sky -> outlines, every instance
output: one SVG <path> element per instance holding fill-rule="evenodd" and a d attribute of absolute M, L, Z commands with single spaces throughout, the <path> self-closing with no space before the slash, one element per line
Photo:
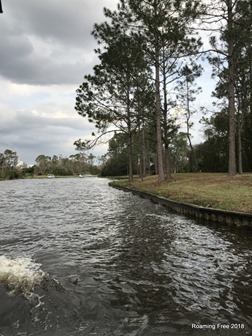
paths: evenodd
<path fill-rule="evenodd" d="M 97 45 L 91 33 L 94 23 L 104 21 L 103 7 L 114 8 L 117 0 L 73 0 L 69 1 L 55 0 L 36 1 L 32 0 L 2 0 L 3 14 L 0 14 L 0 88 L 0 153 L 7 148 L 17 152 L 21 160 L 28 164 L 34 164 L 36 158 L 41 154 L 52 156 L 61 154 L 65 157 L 75 153 L 73 142 L 78 139 L 89 137 L 94 127 L 76 112 L 74 108 L 77 87 L 82 83 L 84 75 L 90 73 L 97 62 L 96 56 L 93 50 Z M 106 147 L 99 147 L 94 152 L 96 156 L 106 153 Z"/>
<path fill-rule="evenodd" d="M 104 22 L 103 7 L 115 8 L 118 0 L 73 0 L 69 1 L 55 0 L 2 0 L 3 14 L 0 14 L 0 113 L 0 153 L 9 148 L 18 153 L 19 159 L 29 165 L 34 164 L 37 157 L 42 154 L 51 156 L 58 155 L 65 157 L 75 154 L 74 141 L 80 138 L 85 139 L 91 136 L 94 127 L 84 118 L 78 115 L 74 108 L 77 88 L 83 81 L 84 75 L 91 73 L 93 66 L 98 63 L 94 50 L 98 46 L 91 34 L 94 23 Z M 199 98 L 199 103 L 207 101 L 211 90 L 208 85 Z M 107 145 L 94 148 L 93 153 L 98 156 L 106 153 Z M 196 124 L 194 131 L 194 142 L 200 142 L 202 133 Z M 203 84 L 209 82 L 210 72 L 210 67 L 206 65 L 205 73 L 201 80 Z"/>

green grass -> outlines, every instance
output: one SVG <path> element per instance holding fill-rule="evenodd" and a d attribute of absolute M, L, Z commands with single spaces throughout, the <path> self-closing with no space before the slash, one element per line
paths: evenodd
<path fill-rule="evenodd" d="M 157 184 L 157 177 L 155 176 L 146 177 L 143 181 L 136 179 L 132 182 L 129 182 L 125 180 L 114 182 L 115 184 L 125 186 L 134 189 L 149 192 L 174 200 L 202 206 L 226 210 L 245 212 L 252 213 L 252 174 L 238 175 L 234 177 L 229 177 L 225 174 L 213 173 L 186 173 L 182 174 L 174 174 L 171 182 L 165 182 L 161 184 Z"/>

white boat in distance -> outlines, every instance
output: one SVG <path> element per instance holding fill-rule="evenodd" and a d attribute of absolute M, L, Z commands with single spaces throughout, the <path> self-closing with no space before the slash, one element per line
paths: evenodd
<path fill-rule="evenodd" d="M 47 177 L 47 178 L 51 179 L 56 177 L 52 174 L 48 174 Z"/>

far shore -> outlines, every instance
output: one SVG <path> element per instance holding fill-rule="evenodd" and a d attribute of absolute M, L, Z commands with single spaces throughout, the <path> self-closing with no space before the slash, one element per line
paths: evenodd
<path fill-rule="evenodd" d="M 17 178 L 8 179 L 0 178 L 0 181 L 14 180 L 25 179 L 47 179 L 49 178 L 48 175 L 37 175 L 33 174 L 35 175 L 28 175 Z M 79 175 L 56 175 L 51 174 L 52 175 L 55 177 L 53 178 L 78 178 L 83 177 L 81 178 L 92 177 L 97 177 L 98 175 L 85 174 Z"/>

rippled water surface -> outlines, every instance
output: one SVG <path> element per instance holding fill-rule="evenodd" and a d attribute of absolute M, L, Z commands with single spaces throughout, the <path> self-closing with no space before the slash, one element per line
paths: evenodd
<path fill-rule="evenodd" d="M 9 336 L 73 336 L 90 335 L 105 336 L 206 335 L 252 335 L 252 236 L 250 232 L 243 232 L 210 224 L 206 225 L 172 213 L 163 207 L 152 203 L 148 200 L 109 187 L 106 179 L 91 178 L 56 179 L 4 181 L 0 183 L 0 335 Z"/>

